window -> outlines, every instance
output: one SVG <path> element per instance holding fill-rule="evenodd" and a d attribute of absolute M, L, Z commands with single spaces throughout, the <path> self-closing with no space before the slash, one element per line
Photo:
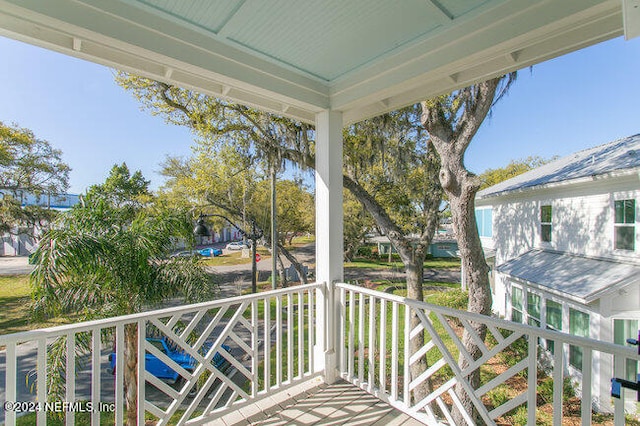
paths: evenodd
<path fill-rule="evenodd" d="M 492 208 L 479 208 L 475 210 L 476 223 L 478 231 L 480 237 L 492 237 Z"/>
<path fill-rule="evenodd" d="M 512 304 L 512 310 L 511 319 L 512 321 L 522 323 L 523 321 L 523 289 L 516 287 L 512 287 L 512 296 L 511 300 Z"/>
<path fill-rule="evenodd" d="M 570 334 L 583 337 L 589 337 L 589 315 L 571 308 L 569 310 L 569 316 Z M 581 371 L 582 371 L 582 367 L 583 349 L 574 345 L 570 345 L 569 361 L 570 365 Z"/>
<path fill-rule="evenodd" d="M 527 291 L 527 304 L 528 324 L 530 325 L 540 327 L 541 307 L 541 297 L 538 295 Z"/>
<path fill-rule="evenodd" d="M 614 226 L 614 248 L 621 250 L 634 250 L 635 246 L 635 199 L 629 199 L 627 200 L 619 200 L 614 202 L 615 217 Z"/>
<path fill-rule="evenodd" d="M 627 346 L 626 341 L 627 338 L 631 338 L 638 339 L 639 321 L 637 320 L 626 320 L 616 319 L 614 322 L 614 343 L 617 344 Z M 626 359 L 626 379 L 634 382 L 637 380 L 638 366 L 638 362 L 631 359 Z"/>
<path fill-rule="evenodd" d="M 551 242 L 552 220 L 552 209 L 551 205 L 543 205 L 540 209 L 541 233 L 541 240 L 544 242 Z"/>
<path fill-rule="evenodd" d="M 559 303 L 550 300 L 546 300 L 546 327 L 551 330 L 562 331 L 562 305 Z M 547 339 L 547 348 L 553 355 L 555 347 L 554 344 L 556 342 Z"/>

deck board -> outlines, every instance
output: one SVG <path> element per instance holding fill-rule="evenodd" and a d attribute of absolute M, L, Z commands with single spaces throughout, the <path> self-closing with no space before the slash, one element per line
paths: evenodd
<path fill-rule="evenodd" d="M 255 404 L 225 416 L 221 420 L 228 426 L 254 425 L 267 426 L 301 425 L 332 425 L 351 426 L 388 425 L 407 426 L 422 425 L 422 423 L 381 401 L 374 396 L 347 382 L 341 381 L 328 386 L 323 384 L 310 389 L 273 404 L 269 408 L 264 400 L 259 405 Z"/>

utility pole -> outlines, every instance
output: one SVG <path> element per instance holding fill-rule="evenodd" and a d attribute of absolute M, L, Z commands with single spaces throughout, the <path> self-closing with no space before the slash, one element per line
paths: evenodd
<path fill-rule="evenodd" d="M 277 258 L 278 254 L 277 239 L 277 222 L 276 218 L 277 214 L 276 201 L 276 170 L 275 161 L 273 161 L 271 165 L 271 222 L 272 264 L 272 289 L 277 289 Z"/>

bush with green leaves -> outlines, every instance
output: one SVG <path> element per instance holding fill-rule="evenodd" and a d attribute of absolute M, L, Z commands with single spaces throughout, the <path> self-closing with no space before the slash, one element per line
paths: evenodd
<path fill-rule="evenodd" d="M 356 255 L 359 257 L 369 258 L 368 259 L 372 258 L 372 247 L 370 246 L 362 246 L 358 248 Z"/>
<path fill-rule="evenodd" d="M 545 377 L 544 379 L 540 380 L 537 386 L 537 390 L 538 396 L 544 403 L 553 403 L 553 390 L 554 382 L 553 378 L 549 377 Z M 571 380 L 568 376 L 563 380 L 562 397 L 563 403 L 566 403 L 567 401 L 575 396 L 575 390 Z"/>
<path fill-rule="evenodd" d="M 434 294 L 429 297 L 428 302 L 437 305 L 454 309 L 462 310 L 466 310 L 468 302 L 468 292 L 460 289 L 453 289 L 445 291 L 439 292 Z"/>
<path fill-rule="evenodd" d="M 502 405 L 512 399 L 512 397 L 510 394 L 508 385 L 503 384 L 498 386 L 487 393 L 486 395 L 489 400 L 492 410 Z"/>

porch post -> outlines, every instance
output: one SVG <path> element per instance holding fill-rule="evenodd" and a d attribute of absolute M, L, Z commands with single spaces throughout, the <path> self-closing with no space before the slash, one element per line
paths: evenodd
<path fill-rule="evenodd" d="M 316 115 L 316 273 L 317 282 L 323 283 L 324 287 L 316 292 L 317 307 L 316 342 L 316 371 L 324 371 L 326 383 L 334 383 L 336 376 L 335 331 L 335 317 L 332 313 L 334 304 L 332 298 L 334 282 L 343 280 L 343 205 L 342 152 L 343 148 L 342 131 L 343 124 L 341 112 L 326 110 Z"/>

